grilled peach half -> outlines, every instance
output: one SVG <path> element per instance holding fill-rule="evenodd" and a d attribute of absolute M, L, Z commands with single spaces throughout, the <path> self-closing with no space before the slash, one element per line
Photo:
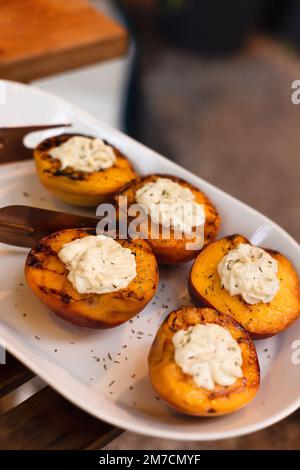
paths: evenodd
<path fill-rule="evenodd" d="M 59 160 L 52 157 L 49 153 L 52 149 L 59 146 L 75 135 L 80 135 L 71 133 L 55 136 L 47 139 L 40 143 L 33 152 L 38 175 L 43 185 L 58 198 L 66 203 L 78 206 L 96 207 L 101 203 L 111 201 L 118 190 L 125 184 L 137 176 L 128 159 L 117 149 L 113 147 L 116 157 L 116 161 L 114 165 L 107 169 L 90 173 L 80 171 L 76 171 L 68 167 L 63 170 L 59 169 L 61 165 Z"/>
<path fill-rule="evenodd" d="M 192 267 L 189 278 L 189 286 L 190 294 L 197 304 L 209 306 L 231 316 L 247 330 L 255 340 L 270 337 L 279 333 L 284 330 L 300 316 L 300 289 L 298 276 L 290 261 L 281 253 L 271 250 L 266 250 L 279 264 L 278 276 L 280 283 L 280 288 L 273 300 L 267 304 L 260 302 L 254 305 L 247 304 L 240 296 L 231 296 L 229 292 L 221 286 L 221 282 L 217 270 L 218 264 L 225 255 L 241 243 L 250 243 L 245 237 L 240 235 L 234 235 L 217 240 L 209 245 L 199 254 Z"/>
<path fill-rule="evenodd" d="M 148 360 L 150 379 L 157 393 L 170 405 L 178 411 L 191 415 L 212 417 L 230 413 L 248 404 L 255 396 L 258 390 L 260 381 L 260 370 L 254 343 L 248 334 L 233 318 L 209 308 L 183 307 L 178 310 L 170 313 L 158 331 L 150 352 Z M 243 361 L 242 368 L 243 377 L 238 379 L 234 384 L 226 387 L 218 385 L 211 391 L 196 385 L 191 375 L 185 374 L 175 361 L 174 356 L 174 346 L 172 340 L 173 335 L 180 330 L 185 330 L 192 326 L 210 323 L 217 324 L 227 329 L 240 346 Z"/>
<path fill-rule="evenodd" d="M 196 257 L 201 249 L 188 249 L 188 243 L 196 244 L 199 241 L 204 245 L 215 239 L 219 229 L 220 223 L 220 218 L 215 207 L 202 191 L 189 183 L 175 176 L 158 174 L 152 174 L 146 176 L 138 177 L 130 182 L 116 195 L 115 200 L 117 206 L 122 210 L 119 203 L 121 195 L 127 197 L 127 208 L 129 209 L 131 205 L 136 204 L 136 191 L 148 183 L 154 182 L 159 178 L 167 178 L 177 183 L 186 188 L 190 189 L 195 197 L 195 202 L 204 205 L 205 218 L 204 233 L 204 239 L 198 240 L 196 238 L 190 239 L 183 237 L 179 239 L 176 238 L 172 229 L 170 231 L 170 237 L 167 239 L 163 237 L 161 224 L 159 227 L 157 238 L 151 238 L 151 225 L 148 219 L 148 231 L 142 234 L 149 242 L 157 259 L 158 263 L 165 264 L 175 264 L 190 261 Z"/>
<path fill-rule="evenodd" d="M 143 240 L 130 241 L 126 240 L 117 240 L 122 246 L 130 249 L 136 258 L 137 275 L 126 289 L 122 289 L 115 292 L 100 294 L 81 294 L 76 291 L 67 277 L 68 272 L 64 264 L 59 258 L 57 254 L 65 243 L 90 235 L 89 231 L 82 229 L 67 229 L 53 234 L 42 239 L 28 254 L 25 267 L 25 275 L 29 286 L 37 297 L 58 316 L 71 323 L 78 326 L 92 328 L 108 328 L 118 326 L 136 315 L 144 308 L 154 295 L 158 284 L 158 271 L 156 261 L 151 249 L 147 242 Z"/>

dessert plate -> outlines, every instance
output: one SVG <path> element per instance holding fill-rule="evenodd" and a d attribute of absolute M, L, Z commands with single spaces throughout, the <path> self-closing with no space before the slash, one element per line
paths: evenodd
<path fill-rule="evenodd" d="M 297 363 L 297 343 L 300 339 L 300 320 L 280 336 L 256 342 L 262 374 L 262 381 L 259 393 L 250 405 L 230 415 L 208 419 L 184 416 L 172 410 L 157 397 L 150 384 L 147 372 L 147 354 L 158 327 L 171 310 L 190 302 L 187 290 L 187 280 L 190 264 L 160 269 L 160 284 L 156 297 L 138 317 L 115 329 L 103 331 L 93 331 L 74 327 L 54 317 L 35 297 L 25 283 L 23 271 L 27 250 L 1 244 L 0 249 L 0 342 L 3 346 L 65 397 L 84 410 L 99 418 L 119 427 L 147 435 L 183 440 L 213 440 L 237 436 L 256 431 L 279 421 L 297 409 L 300 404 L 300 367 Z M 300 247 L 285 231 L 261 214 L 200 178 L 118 131 L 111 128 L 59 98 L 29 86 L 6 81 L 2 81 L 3 92 L 0 107 L 0 126 L 73 122 L 72 133 L 77 131 L 105 138 L 130 158 L 139 173 L 169 173 L 183 178 L 202 189 L 216 205 L 222 217 L 222 228 L 220 236 L 236 233 L 242 233 L 250 238 L 256 231 L 256 239 L 264 246 L 282 251 L 291 260 L 300 274 Z M 80 211 L 58 202 L 39 184 L 32 160 L 0 166 L 0 205 L 24 204 L 51 209 L 78 212 Z M 32 134 L 27 139 L 29 145 L 34 145 L 46 137 L 59 132 L 54 130 Z M 82 209 L 80 213 L 93 214 Z M 256 230 L 263 226 L 264 230 Z"/>

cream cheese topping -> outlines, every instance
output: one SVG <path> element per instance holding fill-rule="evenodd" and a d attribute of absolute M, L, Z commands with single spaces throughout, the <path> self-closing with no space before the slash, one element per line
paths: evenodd
<path fill-rule="evenodd" d="M 280 287 L 277 275 L 278 269 L 278 262 L 263 249 L 247 244 L 241 244 L 232 250 L 222 259 L 217 268 L 221 281 L 222 285 L 232 296 L 239 295 L 249 304 L 255 304 L 260 302 L 267 303 L 273 300 Z"/>
<path fill-rule="evenodd" d="M 122 247 L 120 244 L 111 238 L 103 235 L 97 235 L 95 236 L 87 236 L 63 245 L 62 249 L 58 252 L 58 256 L 66 266 L 69 272 L 68 277 L 74 288 L 81 294 L 93 293 L 98 294 L 113 292 L 126 288 L 136 276 L 136 260 L 134 255 L 130 249 Z"/>
<path fill-rule="evenodd" d="M 156 181 L 147 183 L 136 191 L 136 200 L 147 212 L 155 223 L 161 224 L 165 227 L 171 228 L 187 234 L 192 233 L 194 227 L 203 225 L 205 219 L 203 206 L 195 202 L 195 197 L 191 190 L 167 178 L 158 178 Z"/>
<path fill-rule="evenodd" d="M 186 330 L 180 330 L 174 334 L 172 339 L 175 349 L 175 361 L 185 374 L 192 376 L 195 384 L 208 390 L 213 390 L 216 385 L 227 386 L 234 384 L 238 378 L 243 377 L 242 368 L 242 356 L 240 347 L 229 331 L 220 325 L 211 323 L 207 323 L 190 327 Z"/>
<path fill-rule="evenodd" d="M 72 168 L 76 171 L 80 171 L 90 173 L 107 169 L 113 166 L 116 160 L 116 156 L 112 147 L 104 143 L 104 141 L 98 138 L 92 138 L 81 136 L 73 136 L 61 145 L 50 150 L 49 155 L 54 158 L 60 160 L 62 170 L 68 167 Z"/>

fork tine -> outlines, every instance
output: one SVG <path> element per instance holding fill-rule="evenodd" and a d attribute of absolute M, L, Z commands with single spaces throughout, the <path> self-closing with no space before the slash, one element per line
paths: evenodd
<path fill-rule="evenodd" d="M 0 241 L 7 244 L 26 247 L 32 247 L 43 237 L 59 230 L 70 228 L 85 228 L 89 227 L 92 234 L 96 233 L 96 226 L 100 218 L 91 216 L 83 216 L 50 210 L 27 206 L 17 205 L 13 205 L 0 208 Z"/>

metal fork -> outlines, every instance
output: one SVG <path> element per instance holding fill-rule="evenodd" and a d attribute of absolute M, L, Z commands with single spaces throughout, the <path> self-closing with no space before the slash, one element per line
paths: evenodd
<path fill-rule="evenodd" d="M 61 124 L 38 125 L 24 126 L 14 126 L 4 127 L 0 128 L 0 163 L 2 163 L 20 160 L 28 159 L 32 158 L 32 149 L 25 146 L 23 142 L 26 135 L 32 132 L 62 127 L 68 127 L 72 125 L 69 123 L 65 123 Z"/>
<path fill-rule="evenodd" d="M 87 228 L 91 234 L 96 234 L 96 226 L 101 217 L 84 216 L 21 205 L 13 205 L 0 208 L 0 242 L 7 244 L 24 247 L 32 247 L 42 238 L 52 233 L 63 229 L 74 228 Z"/>

